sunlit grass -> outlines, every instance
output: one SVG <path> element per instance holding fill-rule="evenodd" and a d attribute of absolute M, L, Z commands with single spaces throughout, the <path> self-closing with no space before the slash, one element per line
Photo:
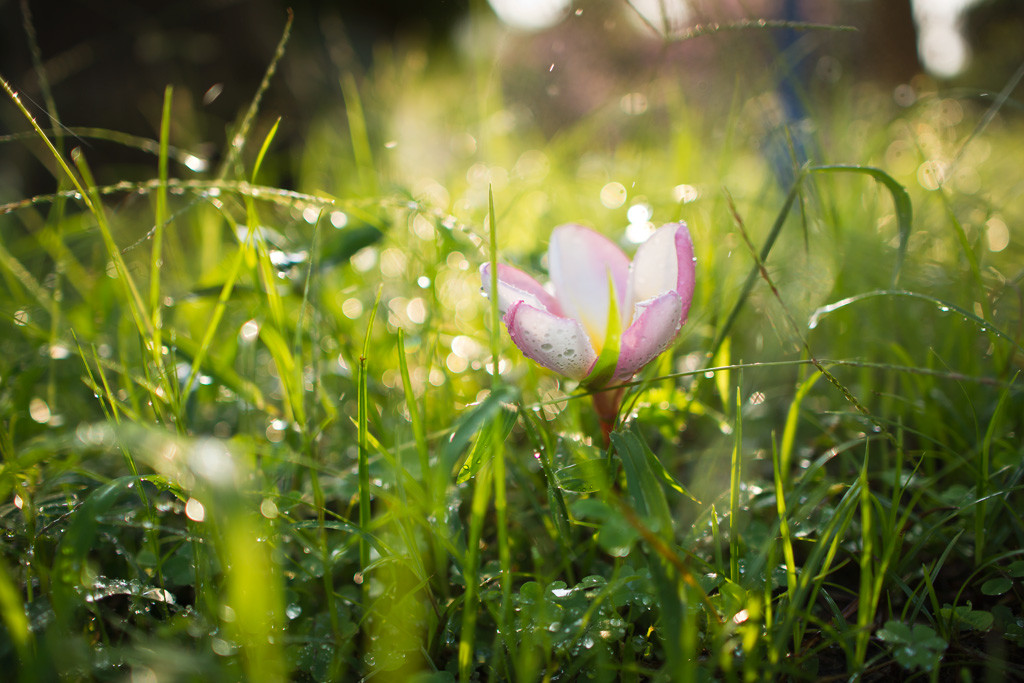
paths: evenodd
<path fill-rule="evenodd" d="M 0 624 L 0 660 L 22 680 L 358 680 L 544 680 L 743 679 L 1020 675 L 1024 526 L 1020 517 L 1022 396 L 1016 376 L 1022 363 L 1020 170 L 1024 133 L 1015 111 L 1001 110 L 981 129 L 991 100 L 958 99 L 920 80 L 912 104 L 856 83 L 839 82 L 812 103 L 808 165 L 778 164 L 763 146 L 773 98 L 738 79 L 706 102 L 655 68 L 635 88 L 550 134 L 523 103 L 507 99 L 484 51 L 457 62 L 395 49 L 364 78 L 343 77 L 346 108 L 313 125 L 300 149 L 280 148 L 273 123 L 251 132 L 272 67 L 214 169 L 170 138 L 173 90 L 167 89 L 159 141 L 98 134 L 153 153 L 152 179 L 96 187 L 84 152 L 55 145 L 42 153 L 59 174 L 55 194 L 16 199 L 0 208 L 0 453 Z M 495 258 L 541 274 L 549 231 L 561 222 L 585 222 L 632 249 L 656 224 L 687 220 L 697 249 L 698 284 L 689 320 L 674 348 L 630 383 L 617 429 L 605 444 L 588 396 L 521 357 L 480 291 L 479 265 Z M 26 130 L 2 144 L 38 144 L 49 132 Z M 285 168 L 295 169 L 296 187 L 275 187 Z"/>

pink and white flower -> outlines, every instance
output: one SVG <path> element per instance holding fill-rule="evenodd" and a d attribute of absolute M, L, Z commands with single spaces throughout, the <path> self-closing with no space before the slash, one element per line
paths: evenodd
<path fill-rule="evenodd" d="M 558 226 L 551 235 L 548 257 L 553 294 L 525 272 L 504 264 L 498 265 L 498 305 L 513 342 L 528 357 L 547 368 L 596 390 L 632 377 L 671 345 L 688 315 L 695 283 L 695 262 L 692 242 L 685 222 L 665 224 L 638 248 L 632 262 L 614 242 L 589 228 L 573 224 Z M 491 295 L 490 263 L 481 267 L 484 292 Z"/>

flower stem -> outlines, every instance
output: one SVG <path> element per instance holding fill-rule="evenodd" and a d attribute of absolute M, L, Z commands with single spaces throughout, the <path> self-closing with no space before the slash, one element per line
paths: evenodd
<path fill-rule="evenodd" d="M 618 413 L 626 387 L 622 386 L 608 390 L 600 391 L 592 395 L 595 411 L 598 416 L 605 445 L 609 442 L 611 432 L 614 428 Z"/>

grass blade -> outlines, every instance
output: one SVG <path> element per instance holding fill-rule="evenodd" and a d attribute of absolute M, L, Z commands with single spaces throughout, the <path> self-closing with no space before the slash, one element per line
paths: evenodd
<path fill-rule="evenodd" d="M 877 168 L 867 166 L 836 164 L 834 165 L 813 166 L 807 169 L 807 173 L 819 173 L 823 174 L 842 173 L 856 173 L 868 175 L 888 189 L 892 197 L 896 213 L 899 241 L 896 260 L 892 278 L 892 286 L 896 287 L 905 257 L 913 222 L 913 209 L 910 197 L 906 189 L 887 173 Z"/>

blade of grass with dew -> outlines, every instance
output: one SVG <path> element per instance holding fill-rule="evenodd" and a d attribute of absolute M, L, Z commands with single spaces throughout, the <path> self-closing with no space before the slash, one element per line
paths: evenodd
<path fill-rule="evenodd" d="M 360 527 L 365 532 L 369 532 L 371 517 L 371 493 L 369 471 L 368 414 L 368 382 L 367 367 L 372 329 L 383 291 L 382 285 L 378 291 L 369 315 L 361 353 L 358 364 L 357 383 L 358 456 L 359 522 Z M 360 572 L 370 564 L 369 545 L 361 538 L 360 545 Z M 364 588 L 368 590 L 368 583 L 364 583 Z"/>
<path fill-rule="evenodd" d="M 413 390 L 405 345 L 405 333 L 404 328 L 399 327 L 397 339 L 400 374 L 402 378 L 404 397 L 421 470 L 421 478 L 425 483 L 430 471 L 429 452 L 424 424 L 424 408 L 417 403 Z M 432 490 L 427 486 L 425 490 L 428 497 L 432 496 Z"/>
<path fill-rule="evenodd" d="M 456 484 L 462 484 L 472 479 L 479 471 L 481 467 L 495 459 L 498 455 L 494 439 L 501 439 L 502 443 L 507 439 L 518 419 L 518 411 L 502 402 L 500 413 L 496 413 L 493 418 L 486 423 L 478 435 L 462 467 L 459 471 L 456 478 Z M 508 394 L 514 396 L 514 392 L 503 391 L 502 395 Z M 491 428 L 497 428 L 496 434 L 487 430 Z"/>
<path fill-rule="evenodd" d="M 154 228 L 152 240 L 149 303 L 153 321 L 155 346 L 159 346 L 162 326 L 161 303 L 161 279 L 163 236 L 168 213 L 168 192 L 167 188 L 168 170 L 168 154 L 173 87 L 169 85 L 165 89 L 161 120 L 158 163 L 158 174 L 159 186 L 155 195 L 155 205 Z M 154 361 L 160 364 L 160 357 L 157 353 Z"/>
<path fill-rule="evenodd" d="M 285 338 L 287 324 L 282 297 L 278 289 L 278 279 L 263 236 L 261 224 L 255 202 L 251 196 L 246 196 L 245 200 L 248 229 L 255 255 L 257 268 L 270 315 L 270 320 L 260 328 L 260 336 L 270 352 L 278 371 L 283 389 L 285 419 L 300 425 L 304 430 L 306 423 L 305 394 L 302 388 L 302 364 L 297 361 Z M 253 166 L 251 181 L 254 185 L 263 160 L 276 134 L 280 121 L 279 117 L 266 135 Z"/>
<path fill-rule="evenodd" d="M 503 405 L 513 403 L 519 394 L 516 386 L 503 384 L 480 402 L 458 417 L 448 440 L 441 448 L 439 466 L 444 477 L 450 477 L 458 458 L 478 433 L 483 433 L 497 418 L 505 410 Z"/>
<path fill-rule="evenodd" d="M 865 444 L 865 452 L 862 466 L 859 474 L 861 525 L 860 533 L 861 541 L 859 566 L 860 570 L 860 580 L 858 594 L 857 629 L 853 667 L 857 672 L 863 670 L 868 646 L 872 633 L 871 626 L 874 619 L 874 612 L 872 600 L 872 590 L 874 571 L 873 560 L 875 533 L 872 511 L 873 498 L 871 494 L 868 476 L 869 460 L 869 444 Z"/>
<path fill-rule="evenodd" d="M 498 538 L 501 597 L 500 613 L 498 624 L 507 654 L 513 662 L 517 659 L 517 647 L 512 624 L 512 571 L 508 527 L 507 481 L 505 455 L 505 442 L 517 418 L 513 417 L 504 421 L 495 420 L 491 427 L 491 448 L 493 452 L 495 497 L 494 502 Z M 496 281 L 497 275 L 497 224 L 494 205 L 493 187 L 488 186 L 488 237 L 491 284 L 490 311 L 491 322 L 490 339 L 492 361 L 491 366 L 491 391 L 498 391 L 503 386 L 500 372 L 501 332 Z"/>
<path fill-rule="evenodd" d="M 755 264 L 745 279 L 741 292 L 721 327 L 717 331 L 708 351 L 708 358 L 715 358 L 749 297 L 761 269 Z M 792 206 L 798 195 L 804 175 L 800 174 L 795 181 L 788 194 L 764 243 L 760 252 L 760 262 L 766 261 L 784 225 Z"/>
<path fill-rule="evenodd" d="M 64 173 L 71 181 L 77 190 L 79 198 L 96 218 L 111 259 L 120 279 L 127 291 L 128 304 L 142 337 L 151 341 L 153 337 L 152 326 L 137 288 L 114 240 L 88 166 L 80 150 L 71 154 L 82 177 L 81 182 L 60 153 L 39 126 L 6 79 L 0 76 L 0 85 L 22 114 L 28 121 Z"/>
<path fill-rule="evenodd" d="M 22 115 L 26 118 L 38 137 L 42 140 L 47 149 L 53 157 L 64 174 L 72 183 L 77 191 L 76 199 L 84 203 L 90 212 L 95 212 L 90 198 L 79 180 L 65 160 L 63 155 L 54 145 L 22 102 L 20 98 L 5 78 L 0 74 L 0 86 L 11 100 Z"/>
<path fill-rule="evenodd" d="M 860 480 L 858 479 L 846 491 L 836 506 L 832 515 L 817 539 L 809 555 L 803 562 L 798 578 L 798 588 L 792 603 L 788 605 L 776 627 L 772 642 L 778 661 L 784 661 L 788 655 L 787 643 L 794 642 L 796 629 L 803 629 L 802 622 L 809 617 L 821 588 L 850 526 L 860 500 Z"/>
<path fill-rule="evenodd" d="M 475 653 L 477 618 L 479 609 L 480 567 L 480 541 L 484 519 L 486 515 L 491 487 L 492 468 L 486 465 L 479 472 L 474 482 L 473 493 L 470 511 L 470 519 L 465 558 L 462 569 L 465 582 L 465 591 L 462 601 L 462 617 L 461 630 L 458 647 L 458 659 L 459 679 L 461 683 L 468 683 L 471 679 L 476 658 Z"/>
<path fill-rule="evenodd" d="M 91 198 L 90 206 L 96 219 L 110 258 L 120 283 L 135 326 L 136 338 L 143 353 L 147 351 L 158 354 L 162 352 L 162 347 L 155 348 L 156 332 L 140 291 L 114 239 L 110 224 L 87 162 L 80 148 L 74 148 L 71 154 Z M 177 378 L 167 373 L 162 363 L 153 368 L 159 374 L 154 381 L 150 376 L 150 364 L 142 364 L 142 370 L 148 381 L 146 385 L 149 389 L 149 402 L 158 419 L 165 422 L 168 420 L 165 409 L 177 394 Z"/>
<path fill-rule="evenodd" d="M 922 300 L 934 304 L 939 312 L 943 313 L 954 312 L 978 325 L 980 329 L 984 329 L 1007 342 L 1019 353 L 1024 354 L 1024 348 L 1013 336 L 973 313 L 946 300 L 928 294 L 912 291 L 902 290 L 883 289 L 863 293 L 848 297 L 834 303 L 820 307 L 814 311 L 807 326 L 813 329 L 818 326 L 822 318 L 829 314 L 852 304 L 872 298 L 885 297 L 904 297 Z"/>
<path fill-rule="evenodd" d="M 979 461 L 976 475 L 975 492 L 979 502 L 975 509 L 975 547 L 974 558 L 976 567 L 985 559 L 987 505 L 985 499 L 989 486 L 991 462 L 991 450 L 995 432 L 1010 394 L 1010 389 L 1006 388 L 1002 393 L 989 421 L 978 457 Z"/>
<path fill-rule="evenodd" d="M 160 141 L 119 131 L 102 128 L 78 126 L 60 126 L 54 131 L 59 130 L 62 136 L 65 131 L 76 139 L 83 140 L 103 140 L 159 157 L 162 154 L 166 154 L 167 158 L 194 172 L 206 171 L 209 161 L 187 150 L 168 145 L 163 153 Z M 34 138 L 35 134 L 30 131 L 10 134 L 0 135 L 0 143 L 21 141 Z M 62 144 L 54 145 L 60 150 Z M 57 195 L 63 196 L 64 192 Z"/>
<path fill-rule="evenodd" d="M 774 477 L 776 504 L 779 522 L 779 538 L 781 543 L 786 569 L 787 588 L 786 592 L 791 606 L 795 605 L 794 600 L 797 585 L 797 565 L 789 523 L 789 518 L 786 503 L 786 494 L 788 479 L 788 471 L 782 467 L 782 455 L 773 434 L 772 443 L 772 460 Z M 802 625 L 797 625 L 793 645 L 795 651 L 800 651 L 803 632 Z M 770 577 L 772 566 L 770 563 L 766 575 Z M 771 578 L 765 578 L 770 583 Z M 773 543 L 772 549 L 776 548 Z"/>
<path fill-rule="evenodd" d="M 791 470 L 792 455 L 794 447 L 797 429 L 799 424 L 800 410 L 803 400 L 817 382 L 823 376 L 819 373 L 814 373 L 799 385 L 791 403 L 786 419 L 779 454 L 778 473 L 784 481 L 788 482 Z"/>
<path fill-rule="evenodd" d="M 730 578 L 735 584 L 740 584 L 741 580 L 739 566 L 740 553 L 739 532 L 740 490 L 742 479 L 742 458 L 743 454 L 742 437 L 742 412 L 741 385 L 742 375 L 738 375 L 735 393 L 735 405 L 736 409 L 734 433 L 730 472 L 730 507 L 729 520 Z"/>
<path fill-rule="evenodd" d="M 182 395 L 188 396 L 202 368 L 211 347 L 221 319 L 231 298 L 233 289 L 240 276 L 242 267 L 250 247 L 251 234 L 247 234 L 246 238 L 240 241 L 233 258 L 229 265 L 217 300 L 211 313 L 202 338 L 192 353 L 192 361 L 190 373 L 183 386 Z M 230 216 L 225 216 L 230 225 L 231 220 Z"/>
<path fill-rule="evenodd" d="M 215 177 L 217 181 L 225 180 L 232 170 L 245 146 L 249 132 L 259 110 L 260 104 L 280 61 L 284 54 L 289 39 L 294 17 L 292 9 L 288 8 L 285 26 L 275 51 L 252 100 L 240 124 L 228 141 L 228 149 L 221 166 Z"/>

